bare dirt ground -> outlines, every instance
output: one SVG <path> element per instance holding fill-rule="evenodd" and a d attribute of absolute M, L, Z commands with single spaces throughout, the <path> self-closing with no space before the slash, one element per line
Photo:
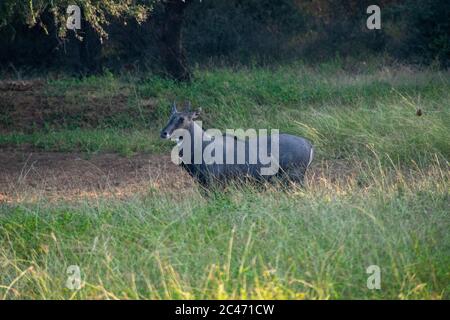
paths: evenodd
<path fill-rule="evenodd" d="M 12 151 L 0 151 L 0 202 L 11 202 L 34 201 L 40 198 L 55 200 L 61 199 L 72 200 L 85 197 L 94 198 L 101 196 L 128 197 L 135 194 L 146 192 L 151 188 L 162 189 L 176 189 L 182 192 L 191 189 L 194 185 L 194 181 L 183 170 L 172 163 L 169 156 L 141 154 L 128 158 L 113 154 L 86 155 L 75 153 L 34 152 Z"/>
<path fill-rule="evenodd" d="M 29 202 L 45 199 L 49 201 L 62 200 L 74 200 L 86 198 L 111 197 L 124 198 L 154 190 L 175 191 L 180 194 L 193 191 L 196 185 L 193 179 L 180 167 L 171 162 L 170 156 L 165 155 L 138 154 L 128 158 L 112 153 L 90 155 L 75 153 L 43 152 L 28 150 L 0 150 L 0 203 Z M 355 169 L 348 164 L 335 162 L 331 163 L 324 162 L 314 164 L 308 173 L 307 178 L 310 183 L 319 183 L 324 184 L 344 182 L 355 174 Z"/>
<path fill-rule="evenodd" d="M 128 87 L 120 88 L 120 93 L 110 92 L 103 92 L 85 87 L 75 89 L 73 88 L 69 91 L 56 91 L 50 87 L 42 80 L 36 80 L 16 81 L 0 80 L 0 133 L 17 130 L 24 131 L 30 131 L 47 126 L 57 127 L 63 127 L 69 124 L 79 127 L 95 127 L 100 124 L 110 122 L 121 115 L 132 118 L 150 117 L 157 103 L 151 99 L 140 99 L 136 101 L 141 109 L 130 107 L 129 100 L 133 98 Z"/>
<path fill-rule="evenodd" d="M 140 154 L 128 158 L 115 154 L 105 154 L 89 155 L 76 153 L 41 152 L 26 144 L 7 149 L 7 146 L 0 147 L 0 203 L 25 202 L 32 202 L 39 199 L 52 200 L 71 200 L 101 197 L 128 197 L 147 192 L 152 189 L 174 190 L 178 193 L 192 192 L 196 186 L 194 182 L 185 171 L 172 163 L 169 156 Z M 18 130 L 23 131 L 33 130 L 49 125 L 56 128 L 68 122 L 81 126 L 94 127 L 122 113 L 132 118 L 136 108 L 129 108 L 129 93 L 125 87 L 121 89 L 122 94 L 96 92 L 86 88 L 72 89 L 68 94 L 61 91 L 52 91 L 43 80 L 0 80 L 0 133 Z M 311 181 L 330 181 L 347 176 L 350 172 L 348 164 L 333 163 L 333 175 L 329 175 L 328 163 L 316 163 L 308 175 Z M 156 102 L 148 99 L 137 101 L 147 118 L 153 111 Z M 84 97 L 83 101 L 79 101 L 80 96 Z"/>

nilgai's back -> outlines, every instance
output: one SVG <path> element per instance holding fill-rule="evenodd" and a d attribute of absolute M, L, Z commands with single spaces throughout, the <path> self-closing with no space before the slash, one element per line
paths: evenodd
<path fill-rule="evenodd" d="M 314 152 L 312 145 L 309 141 L 301 137 L 287 134 L 280 134 L 272 136 L 248 138 L 244 140 L 231 136 L 224 136 L 223 143 L 223 159 L 222 164 L 187 164 L 183 165 L 187 171 L 201 182 L 206 183 L 212 180 L 224 181 L 233 178 L 240 178 L 248 176 L 261 180 L 270 180 L 274 177 L 288 179 L 294 182 L 302 183 L 305 173 L 313 158 Z M 273 150 L 271 140 L 278 141 L 278 159 L 273 159 L 278 168 L 275 174 L 271 174 L 267 175 L 261 174 L 263 168 L 267 168 L 272 165 L 267 163 L 267 158 L 261 158 L 260 149 L 262 144 L 267 145 L 267 150 L 261 154 L 266 155 L 271 155 Z M 246 162 L 239 162 L 237 150 L 244 149 Z M 231 153 L 235 155 L 232 164 L 226 162 L 226 155 Z M 203 150 L 208 145 L 208 141 L 204 143 Z M 248 162 L 254 157 L 256 163 Z M 256 144 L 257 148 L 253 148 Z"/>

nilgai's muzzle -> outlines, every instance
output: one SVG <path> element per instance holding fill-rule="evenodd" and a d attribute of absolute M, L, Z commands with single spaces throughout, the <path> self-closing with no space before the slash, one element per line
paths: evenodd
<path fill-rule="evenodd" d="M 166 131 L 161 131 L 160 136 L 162 139 L 168 139 L 170 136 L 168 132 Z"/>

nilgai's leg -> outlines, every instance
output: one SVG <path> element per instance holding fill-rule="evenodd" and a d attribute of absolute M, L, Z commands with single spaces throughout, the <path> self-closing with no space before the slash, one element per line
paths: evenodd
<path fill-rule="evenodd" d="M 304 185 L 304 178 L 306 170 L 305 168 L 299 167 L 296 167 L 286 170 L 286 177 L 288 181 L 294 183 L 298 184 L 303 187 Z"/>

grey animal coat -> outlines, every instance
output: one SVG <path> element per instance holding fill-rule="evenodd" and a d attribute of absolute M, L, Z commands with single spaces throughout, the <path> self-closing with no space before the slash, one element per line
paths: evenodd
<path fill-rule="evenodd" d="M 253 144 L 257 146 L 257 150 L 259 151 L 263 142 L 267 147 L 266 155 L 272 154 L 272 141 L 270 136 L 264 137 L 253 137 L 242 139 L 229 135 L 222 135 L 221 146 L 223 153 L 223 159 L 219 164 L 215 163 L 209 164 L 202 158 L 200 163 L 194 163 L 194 139 L 191 140 L 190 154 L 184 155 L 184 141 L 179 142 L 180 151 L 179 156 L 190 161 L 181 162 L 181 165 L 190 175 L 196 179 L 203 185 L 207 185 L 214 181 L 219 182 L 225 182 L 231 179 L 253 179 L 257 181 L 269 181 L 275 178 L 280 178 L 283 180 L 289 180 L 293 182 L 303 183 L 305 173 L 312 161 L 314 156 L 314 149 L 311 143 L 304 138 L 288 134 L 280 134 L 271 138 L 278 141 L 278 155 L 277 163 L 278 169 L 276 173 L 272 175 L 265 175 L 261 174 L 261 169 L 271 166 L 261 157 L 258 151 L 256 155 L 253 148 L 249 147 Z M 245 150 L 245 162 L 238 165 L 238 148 Z M 189 129 L 192 138 L 194 135 L 194 127 L 197 126 L 196 130 L 202 130 L 194 121 Z M 202 140 L 201 146 L 203 151 L 211 142 Z M 230 159 L 234 158 L 233 164 L 226 162 L 227 152 Z M 205 131 L 201 131 L 202 136 L 206 135 Z M 248 161 L 253 157 L 257 161 Z M 210 140 L 215 138 L 207 136 Z"/>

